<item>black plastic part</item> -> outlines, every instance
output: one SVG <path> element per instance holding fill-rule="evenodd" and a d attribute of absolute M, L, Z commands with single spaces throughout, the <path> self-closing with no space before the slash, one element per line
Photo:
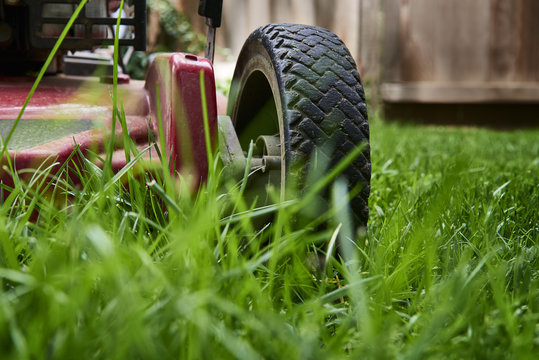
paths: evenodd
<path fill-rule="evenodd" d="M 111 61 L 100 59 L 86 58 L 74 56 L 65 56 L 63 60 L 63 70 L 64 74 L 68 75 L 83 76 L 94 76 L 97 74 L 104 76 L 113 76 L 113 65 Z"/>
<path fill-rule="evenodd" d="M 42 30 L 44 24 L 67 24 L 70 18 L 46 17 L 42 16 L 44 4 L 72 4 L 77 7 L 81 0 L 22 0 L 28 5 L 29 11 L 29 36 L 30 42 L 33 48 L 42 49 L 52 48 L 56 42 L 58 37 L 53 36 L 49 37 L 44 35 Z M 117 18 L 105 17 L 87 17 L 83 9 L 74 23 L 73 27 L 81 24 L 84 28 L 84 36 L 75 38 L 66 37 L 59 48 L 69 50 L 80 50 L 91 49 L 96 46 L 109 45 L 114 45 L 114 39 L 108 38 L 92 37 L 92 28 L 97 25 L 110 26 L 115 26 L 117 22 Z M 120 25 L 134 26 L 134 38 L 128 39 L 119 39 L 119 45 L 124 46 L 133 46 L 136 50 L 143 51 L 146 47 L 146 0 L 136 0 L 134 4 L 135 8 L 133 18 L 121 18 Z"/>
<path fill-rule="evenodd" d="M 198 14 L 210 20 L 210 26 L 217 28 L 221 26 L 222 8 L 223 4 L 223 0 L 200 0 L 199 5 Z"/>

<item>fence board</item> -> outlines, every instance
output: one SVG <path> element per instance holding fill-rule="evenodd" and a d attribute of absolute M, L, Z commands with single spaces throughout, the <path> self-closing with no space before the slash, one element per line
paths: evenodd
<path fill-rule="evenodd" d="M 539 42 L 538 38 L 539 34 L 539 1 L 535 0 L 520 0 L 514 5 L 518 6 L 519 20 L 520 25 L 516 41 L 517 45 L 516 79 L 518 80 L 539 82 Z"/>
<path fill-rule="evenodd" d="M 377 81 L 380 71 L 380 61 L 381 21 L 381 5 L 380 0 L 362 0 L 360 10 L 358 50 L 354 53 L 362 76 L 373 81 Z"/>
<path fill-rule="evenodd" d="M 400 9 L 400 0 L 385 0 L 383 6 L 383 12 L 384 16 L 383 21 L 383 26 L 382 59 L 382 69 L 381 76 L 383 81 L 399 81 L 401 77 L 400 75 L 401 65 L 400 66 L 401 51 L 400 40 L 401 36 L 400 32 L 402 28 L 400 25 L 400 21 L 401 13 L 406 11 L 408 9 Z"/>
<path fill-rule="evenodd" d="M 492 0 L 490 10 L 492 15 L 490 23 L 489 56 L 490 61 L 489 66 L 489 73 L 488 80 L 497 81 L 509 80 L 515 77 L 516 73 L 516 60 L 518 51 L 516 38 L 518 38 L 518 7 L 505 0 Z"/>

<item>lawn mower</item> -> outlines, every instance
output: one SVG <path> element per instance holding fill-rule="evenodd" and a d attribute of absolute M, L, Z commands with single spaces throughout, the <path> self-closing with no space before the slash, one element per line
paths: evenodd
<path fill-rule="evenodd" d="M 239 56 L 231 85 L 227 109 L 219 109 L 212 62 L 215 45 L 215 32 L 221 22 L 222 0 L 200 0 L 199 14 L 205 17 L 208 28 L 208 44 L 205 57 L 178 52 L 157 55 L 149 68 L 145 82 L 132 80 L 124 72 L 114 77 L 113 61 L 98 54 L 98 48 L 113 44 L 119 16 L 119 45 L 139 50 L 145 50 L 146 5 L 144 1 L 126 0 L 122 10 L 117 0 L 88 0 L 74 21 L 29 102 L 25 102 L 39 72 L 82 0 L 0 0 L 0 131 L 3 141 L 0 177 L 4 190 L 13 185 L 13 175 L 28 181 L 35 169 L 48 167 L 53 175 L 64 169 L 66 162 L 80 161 L 81 156 L 91 158 L 96 165 L 118 172 L 127 165 L 130 152 L 135 151 L 143 162 L 159 162 L 159 151 L 166 156 L 171 172 L 192 180 L 194 190 L 206 179 L 209 167 L 207 145 L 218 148 L 224 167 L 241 178 L 247 166 L 252 181 L 279 187 L 284 195 L 285 184 L 293 177 L 305 185 L 310 174 L 322 175 L 336 168 L 349 153 L 358 152 L 357 156 L 344 167 L 340 176 L 347 180 L 351 207 L 357 226 L 365 226 L 367 221 L 370 174 L 369 129 L 364 91 L 353 58 L 341 40 L 328 30 L 312 26 L 289 24 L 269 24 L 254 31 L 247 40 Z M 125 151 L 122 140 L 126 133 L 138 149 Z"/>

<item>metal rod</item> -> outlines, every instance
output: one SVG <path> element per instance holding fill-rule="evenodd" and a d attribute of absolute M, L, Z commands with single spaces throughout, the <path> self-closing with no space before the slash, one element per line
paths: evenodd
<path fill-rule="evenodd" d="M 208 27 L 207 42 L 205 52 L 205 58 L 209 59 L 213 64 L 214 59 L 215 47 L 216 28 L 211 25 L 211 21 L 208 21 Z"/>

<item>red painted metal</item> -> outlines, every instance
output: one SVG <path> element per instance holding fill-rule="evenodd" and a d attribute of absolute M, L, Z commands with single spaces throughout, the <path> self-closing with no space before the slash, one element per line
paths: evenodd
<path fill-rule="evenodd" d="M 156 87 L 160 90 L 160 104 L 165 135 L 166 153 L 171 162 L 171 171 L 180 171 L 185 178 L 191 177 L 195 186 L 205 179 L 208 173 L 200 83 L 200 72 L 204 78 L 211 138 L 216 138 L 217 107 L 213 69 L 210 62 L 205 59 L 188 54 L 174 53 L 159 56 L 151 66 L 146 82 L 136 81 L 118 85 L 118 103 L 124 107 L 129 135 L 142 149 L 149 145 L 150 132 L 158 139 L 158 124 Z M 97 126 L 89 130 L 71 134 L 55 140 L 28 148 L 8 151 L 11 162 L 24 180 L 30 178 L 32 172 L 22 171 L 57 162 L 52 172 L 56 172 L 78 146 L 84 155 L 90 150 L 99 153 L 104 151 L 105 140 L 110 136 L 112 114 L 111 85 L 100 83 L 98 78 L 88 78 L 61 76 L 52 76 L 44 78 L 28 105 L 22 117 L 26 121 L 41 121 L 47 119 L 92 120 Z M 31 88 L 33 79 L 25 77 L 0 78 L 0 120 L 16 118 Z M 114 171 L 119 171 L 126 163 L 121 146 L 121 126 L 117 122 L 116 131 L 118 150 L 114 153 L 112 166 Z M 3 169 L 8 160 L 4 156 L 0 161 L 0 179 L 4 184 L 12 185 L 11 176 Z M 152 150 L 144 156 L 151 161 L 157 160 L 156 151 Z"/>
<path fill-rule="evenodd" d="M 216 139 L 217 117 L 217 106 L 216 93 L 213 69 L 210 61 L 190 54 L 176 53 L 158 55 L 149 70 L 145 88 L 149 91 L 152 118 L 157 120 L 157 101 L 161 106 L 161 119 L 164 129 L 166 146 L 171 162 L 171 170 L 193 175 L 194 185 L 198 184 L 201 179 L 205 179 L 208 172 L 208 166 L 204 132 L 203 113 L 203 106 L 206 106 L 211 138 Z M 200 77 L 202 71 L 207 103 L 203 105 L 201 94 Z M 158 86 L 160 98 L 158 101 L 156 92 Z"/>

